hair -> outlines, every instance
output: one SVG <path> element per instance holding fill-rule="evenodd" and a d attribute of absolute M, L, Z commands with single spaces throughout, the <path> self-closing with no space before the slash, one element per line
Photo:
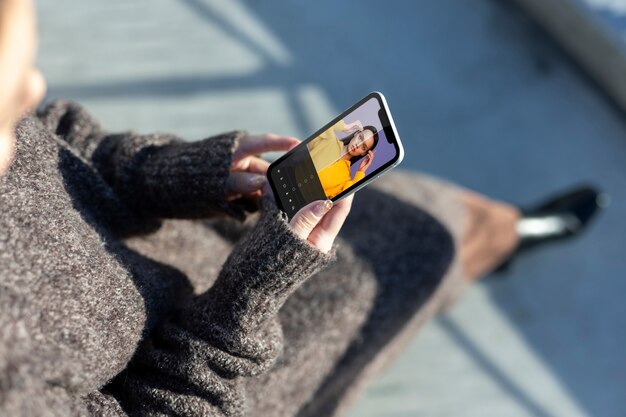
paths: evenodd
<path fill-rule="evenodd" d="M 369 125 L 363 127 L 363 130 L 370 130 L 373 134 L 374 143 L 370 150 L 374 150 L 378 142 L 379 137 L 377 129 L 374 127 Z M 350 134 L 344 138 L 339 140 L 345 145 L 347 145 L 359 131 L 357 131 Z M 364 157 L 368 153 L 364 153 L 366 154 L 351 157 L 350 162 L 351 166 L 357 162 Z"/>

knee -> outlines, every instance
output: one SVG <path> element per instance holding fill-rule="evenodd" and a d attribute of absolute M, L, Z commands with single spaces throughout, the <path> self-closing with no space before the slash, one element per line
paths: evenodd
<path fill-rule="evenodd" d="M 416 205 L 405 202 L 390 194 L 374 190 L 364 190 L 345 224 L 341 234 L 343 239 L 351 245 L 360 262 L 365 262 L 371 266 L 379 280 L 384 281 L 383 288 L 398 285 L 412 291 L 427 293 L 436 288 L 455 258 L 455 242 L 451 231 L 437 219 Z"/>

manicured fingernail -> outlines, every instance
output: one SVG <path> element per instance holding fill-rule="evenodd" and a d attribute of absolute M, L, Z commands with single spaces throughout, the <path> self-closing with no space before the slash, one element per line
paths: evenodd
<path fill-rule="evenodd" d="M 261 176 L 256 176 L 250 179 L 250 185 L 253 187 L 261 187 L 265 182 L 265 177 Z"/>
<path fill-rule="evenodd" d="M 316 206 L 315 210 L 317 215 L 320 217 L 322 216 L 331 209 L 333 204 L 331 200 L 326 200 Z"/>

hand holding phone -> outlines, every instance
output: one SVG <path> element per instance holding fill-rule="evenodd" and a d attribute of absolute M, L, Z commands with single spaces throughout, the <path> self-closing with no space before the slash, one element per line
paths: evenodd
<path fill-rule="evenodd" d="M 328 253 L 332 248 L 333 243 L 350 211 L 352 203 L 353 196 L 350 196 L 334 204 L 329 200 L 318 200 L 308 204 L 300 209 L 291 219 L 289 223 L 295 234 L 307 241 L 312 245 L 324 253 Z M 273 195 L 270 185 L 266 184 L 263 189 L 263 195 Z"/>
<path fill-rule="evenodd" d="M 267 170 L 270 164 L 266 161 L 257 156 L 265 152 L 276 151 L 287 151 L 300 144 L 300 140 L 293 137 L 280 136 L 269 133 L 258 135 L 246 135 L 240 138 L 233 153 L 231 160 L 230 173 L 227 179 L 225 188 L 227 201 L 235 200 L 243 197 L 254 200 L 259 197 L 262 188 L 266 182 L 266 176 Z"/>
<path fill-rule="evenodd" d="M 326 254 L 331 250 L 332 245 L 351 209 L 353 196 L 348 197 L 335 204 L 327 200 L 320 200 L 309 204 L 298 211 L 290 221 L 290 225 L 293 229 L 295 233 Z M 324 208 L 326 201 L 333 205 L 328 211 Z"/>
<path fill-rule="evenodd" d="M 268 179 L 274 193 L 278 207 L 291 218 L 303 207 L 314 201 L 328 198 L 337 203 L 399 164 L 403 158 L 404 151 L 385 99 L 381 93 L 373 92 L 356 103 L 314 134 L 270 165 L 267 172 Z"/>

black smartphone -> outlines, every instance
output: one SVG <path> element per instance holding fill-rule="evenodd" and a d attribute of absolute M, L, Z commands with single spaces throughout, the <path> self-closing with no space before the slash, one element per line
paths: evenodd
<path fill-rule="evenodd" d="M 316 200 L 330 199 L 336 202 L 356 191 L 399 164 L 403 159 L 404 151 L 385 98 L 380 92 L 372 92 L 349 108 L 297 146 L 272 163 L 268 168 L 267 175 L 279 208 L 286 213 L 289 219 L 302 207 Z"/>

